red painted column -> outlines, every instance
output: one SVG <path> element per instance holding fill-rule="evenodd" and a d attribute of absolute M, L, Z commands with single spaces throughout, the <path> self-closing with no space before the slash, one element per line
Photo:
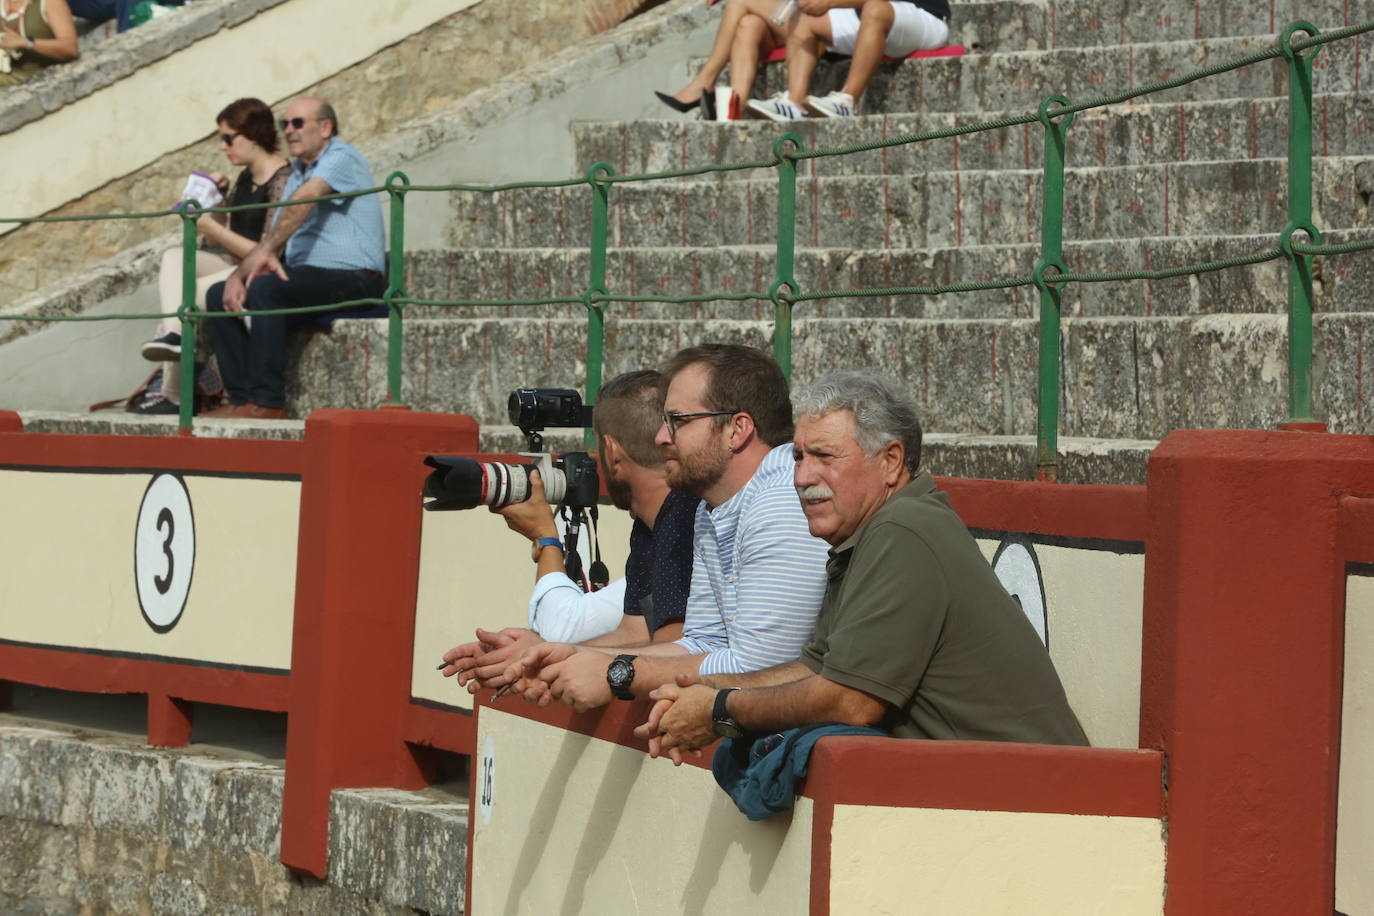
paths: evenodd
<path fill-rule="evenodd" d="M 325 876 L 329 796 L 333 788 L 383 786 L 417 789 L 425 784 L 424 762 L 403 739 L 404 714 L 409 703 L 421 526 L 421 487 L 427 471 L 421 460 L 429 453 L 474 453 L 477 448 L 477 425 L 470 417 L 402 411 L 354 411 L 328 409 L 314 412 L 306 423 L 306 455 L 302 489 L 281 857 L 286 865 L 319 877 Z"/>
<path fill-rule="evenodd" d="M 1150 461 L 1142 672 L 1141 745 L 1167 753 L 1169 839 L 1166 912 L 1173 916 L 1230 913 L 1330 914 L 1333 908 L 1335 824 L 1343 647 L 1344 565 L 1337 549 L 1340 496 L 1346 493 L 1374 494 L 1374 441 L 1367 437 L 1264 431 L 1189 431 L 1173 433 L 1159 445 Z"/>
<path fill-rule="evenodd" d="M 22 420 L 17 412 L 0 410 L 0 433 L 15 433 L 23 431 Z"/>
<path fill-rule="evenodd" d="M 193 704 L 189 701 L 175 698 L 164 694 L 150 693 L 147 697 L 147 741 L 150 746 L 183 747 L 189 743 L 192 730 L 193 714 Z"/>

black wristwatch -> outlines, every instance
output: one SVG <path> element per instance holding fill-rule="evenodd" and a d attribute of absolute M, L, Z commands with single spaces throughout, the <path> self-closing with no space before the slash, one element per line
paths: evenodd
<path fill-rule="evenodd" d="M 607 682 L 614 697 L 623 700 L 633 700 L 634 696 L 630 689 L 635 676 L 634 665 L 635 655 L 623 654 L 616 657 L 610 664 L 607 671 Z"/>
<path fill-rule="evenodd" d="M 743 737 L 745 733 L 743 728 L 730 716 L 727 710 L 727 699 L 730 694 L 741 688 L 726 688 L 718 691 L 714 703 L 712 715 L 712 722 L 714 733 L 721 737 L 738 738 Z"/>

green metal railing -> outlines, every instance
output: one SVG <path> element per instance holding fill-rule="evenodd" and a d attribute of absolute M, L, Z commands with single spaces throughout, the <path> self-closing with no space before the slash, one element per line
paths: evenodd
<path fill-rule="evenodd" d="M 1312 60 L 1323 45 L 1374 30 L 1374 21 L 1323 33 L 1307 22 L 1296 22 L 1284 29 L 1273 48 L 1112 95 L 1072 104 L 1066 95 L 1050 95 L 1030 114 L 831 149 L 807 150 L 798 136 L 787 132 L 773 144 L 772 158 L 621 176 L 605 163 L 594 163 L 581 178 L 486 185 L 412 185 L 405 174 L 393 171 L 382 187 L 299 200 L 203 210 L 192 204 L 176 213 L 182 224 L 183 267 L 182 304 L 177 313 L 183 328 L 180 428 L 190 432 L 195 381 L 194 357 L 198 323 L 209 318 L 243 318 L 242 313 L 207 313 L 195 307 L 195 222 L 201 214 L 290 206 L 385 192 L 390 197 L 391 233 L 387 288 L 382 298 L 280 310 L 275 315 L 332 312 L 354 306 L 385 305 L 388 311 L 388 403 L 400 404 L 403 368 L 404 316 L 407 306 L 461 307 L 582 304 L 588 317 L 586 395 L 589 404 L 601 384 L 607 305 L 646 302 L 685 304 L 713 301 L 768 301 L 774 305 L 774 354 L 790 377 L 793 310 L 796 304 L 823 299 L 936 295 L 1034 286 L 1039 294 L 1039 375 L 1037 417 L 1037 475 L 1045 480 L 1057 479 L 1061 334 L 1060 299 L 1064 285 L 1162 279 L 1211 272 L 1284 259 L 1288 266 L 1289 421 L 1312 420 L 1312 257 L 1374 250 L 1374 239 L 1326 246 L 1312 219 Z M 1068 271 L 1063 259 L 1063 226 L 1069 130 L 1077 112 L 1114 105 L 1276 58 L 1286 61 L 1289 91 L 1288 222 L 1274 246 L 1237 257 L 1160 269 L 1096 273 Z M 1040 254 L 1033 274 L 973 283 L 802 292 L 794 276 L 797 164 L 804 160 L 841 156 L 1039 123 L 1044 133 Z M 406 200 L 408 194 L 459 191 L 494 193 L 525 189 L 585 187 L 590 190 L 592 213 L 588 283 L 579 296 L 510 299 L 426 300 L 409 297 L 404 289 Z M 684 296 L 635 296 L 610 293 L 606 281 L 610 196 L 612 185 L 765 168 L 777 168 L 777 228 L 775 277 L 768 289 L 739 292 L 716 291 Z M 110 219 L 166 218 L 167 211 L 110 215 L 0 219 L 0 223 L 36 223 Z M 162 318 L 159 314 L 40 316 L 0 315 L 0 319 L 31 321 L 85 321 Z"/>

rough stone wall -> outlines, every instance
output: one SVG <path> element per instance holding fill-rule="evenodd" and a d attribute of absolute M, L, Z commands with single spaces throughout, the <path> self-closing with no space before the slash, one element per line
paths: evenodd
<path fill-rule="evenodd" d="M 394 790 L 336 791 L 331 808 L 330 881 L 298 878 L 278 861 L 283 770 L 271 764 L 142 747 L 127 740 L 0 723 L 0 912 L 7 914 L 235 914 L 369 914 L 462 913 L 465 893 L 467 803 L 454 797 Z"/>
<path fill-rule="evenodd" d="M 306 93 L 330 98 L 339 112 L 345 137 L 353 142 L 388 133 L 409 120 L 428 113 L 621 21 L 639 5 L 626 0 L 585 0 L 577 5 L 543 0 L 485 0 L 308 89 Z M 0 237 L 0 304 L 58 281 L 65 276 L 176 228 L 176 221 L 168 220 L 112 221 L 28 226 Z M 206 111 L 207 140 L 168 154 L 136 171 L 46 215 L 61 216 L 98 213 L 145 212 L 167 204 L 180 189 L 188 172 L 224 165 L 217 143 L 208 137 L 215 112 Z M 380 182 L 388 170 L 387 163 L 372 163 Z M 233 90 L 226 90 L 226 104 Z"/>

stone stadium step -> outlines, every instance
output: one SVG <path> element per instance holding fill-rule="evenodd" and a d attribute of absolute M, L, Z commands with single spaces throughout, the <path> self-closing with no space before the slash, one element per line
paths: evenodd
<path fill-rule="evenodd" d="M 1287 417 L 1285 315 L 1220 314 L 1196 316 L 1070 318 L 1063 321 L 1061 434 L 1090 438 L 1156 439 L 1177 428 L 1270 428 Z M 878 318 L 861 321 L 801 317 L 794 323 L 793 378 L 801 383 L 834 368 L 868 369 L 906 381 L 930 431 L 981 435 L 1030 435 L 1035 427 L 1036 319 L 941 320 Z M 503 423 L 508 392 L 519 386 L 576 385 L 585 375 L 586 322 L 578 319 L 493 318 L 407 321 L 402 401 L 418 409 L 471 413 L 482 423 Z M 318 406 L 373 407 L 385 399 L 386 321 L 362 319 L 338 322 L 332 331 L 299 339 L 287 396 L 295 416 Z M 1374 314 L 1329 313 L 1315 318 L 1314 413 L 1337 433 L 1368 430 L 1374 399 L 1362 371 L 1374 356 Z M 684 345 L 709 340 L 770 346 L 771 322 L 741 319 L 608 321 L 605 374 L 659 364 Z"/>
<path fill-rule="evenodd" d="M 695 167 L 705 164 L 770 160 L 774 141 L 788 131 L 796 133 L 808 150 L 841 148 L 1013 117 L 1024 113 L 1001 111 L 955 114 L 944 112 L 882 114 L 845 119 L 809 119 L 793 126 L 755 120 L 727 123 L 674 120 L 575 124 L 573 129 L 579 164 L 606 162 L 620 175 L 644 174 Z M 1280 158 L 1287 156 L 1288 99 L 1284 97 L 1180 103 L 1123 105 L 1081 112 L 1068 132 L 1068 165 L 1112 166 Z M 1033 124 L 800 162 L 799 174 L 828 176 L 918 174 L 947 169 L 1034 169 L 1042 164 L 1043 128 Z M 1313 153 L 1320 156 L 1368 155 L 1374 135 L 1374 94 L 1348 92 L 1319 95 L 1314 100 Z M 772 170 L 741 170 L 702 175 L 697 181 L 764 179 Z"/>
<path fill-rule="evenodd" d="M 932 432 L 923 436 L 922 467 L 939 476 L 1020 480 L 1031 480 L 1035 476 L 1036 443 L 1031 436 L 981 436 Z M 1150 440 L 1105 440 L 1061 436 L 1059 478 L 1064 483 L 1144 484 L 1149 453 L 1158 443 Z M 111 413 L 92 414 L 49 411 L 21 411 L 26 432 L 57 434 L 160 436 L 175 434 L 176 418 L 140 417 Z M 196 437 L 300 440 L 304 435 L 305 420 L 261 421 L 238 420 L 226 421 L 196 420 L 193 432 Z M 491 454 L 517 453 L 525 449 L 524 438 L 514 426 L 488 425 L 479 429 L 479 451 Z M 558 453 L 585 448 L 579 430 L 548 430 L 545 436 L 545 448 Z"/>
<path fill-rule="evenodd" d="M 1040 170 L 969 170 L 914 175 L 809 177 L 797 183 L 796 240 L 802 246 L 894 249 L 1035 241 L 1039 237 Z M 1182 235 L 1227 235 L 1280 230 L 1286 225 L 1287 161 L 1269 159 L 1069 169 L 1066 176 L 1065 239 L 1090 239 Z M 659 182 L 618 185 L 612 193 L 610 244 L 617 247 L 666 246 L 703 247 L 769 244 L 776 234 L 776 180 L 728 182 Z M 590 236 L 591 209 L 586 188 L 523 189 L 492 196 L 476 192 L 455 192 L 449 242 L 457 248 L 515 248 L 582 246 Z M 1368 225 L 1368 174 L 1374 167 L 1374 156 L 1321 158 L 1314 163 L 1315 220 L 1318 226 L 1344 228 Z"/>
<path fill-rule="evenodd" d="M 1260 35 L 1118 44 L 1110 46 L 1003 52 L 881 63 L 860 104 L 862 114 L 904 112 L 1033 111 L 1043 98 L 1059 93 L 1080 102 L 1161 81 L 1269 49 L 1275 44 L 1273 35 Z M 1281 58 L 1230 71 L 1138 100 L 1155 104 L 1286 95 L 1286 68 Z M 1374 72 L 1374 41 L 1363 35 L 1324 46 L 1314 64 L 1314 90 L 1324 93 L 1359 91 L 1360 74 Z M 817 69 L 811 91 L 818 95 L 840 86 L 849 61 L 823 60 Z M 785 88 L 786 68 L 774 64 L 764 69 L 755 85 L 754 97 L 767 97 Z"/>
<path fill-rule="evenodd" d="M 899 250 L 798 249 L 794 272 L 801 291 L 944 285 L 1030 275 L 1040 254 L 1036 244 Z M 1179 315 L 1225 313 L 1285 313 L 1287 306 L 1287 272 L 1282 259 L 1223 271 L 1163 280 L 1070 284 L 1062 294 L 1063 314 L 1080 317 Z M 414 252 L 408 255 L 406 290 L 418 299 L 580 297 L 589 277 L 587 249 L 480 249 Z M 714 292 L 767 291 L 774 277 L 774 250 L 770 245 L 729 248 L 675 248 L 612 249 L 608 253 L 608 290 L 619 295 L 676 297 Z M 1074 272 L 1103 273 L 1201 264 L 1254 253 L 1277 245 L 1277 235 L 1257 235 L 1086 241 L 1065 243 L 1065 265 Z M 1032 317 L 1038 313 L 1038 293 L 1026 287 L 940 295 L 828 299 L 798 304 L 797 315 L 832 318 L 902 317 L 939 319 Z M 1322 313 L 1374 311 L 1374 257 L 1356 254 L 1315 259 L 1315 310 Z M 727 300 L 687 304 L 652 302 L 610 303 L 610 320 L 747 318 L 766 321 L 772 314 L 771 302 Z M 582 304 L 533 306 L 409 307 L 408 316 L 435 320 L 501 317 L 582 318 Z M 1329 245 L 1374 238 L 1374 229 L 1328 231 L 1323 238 Z"/>

